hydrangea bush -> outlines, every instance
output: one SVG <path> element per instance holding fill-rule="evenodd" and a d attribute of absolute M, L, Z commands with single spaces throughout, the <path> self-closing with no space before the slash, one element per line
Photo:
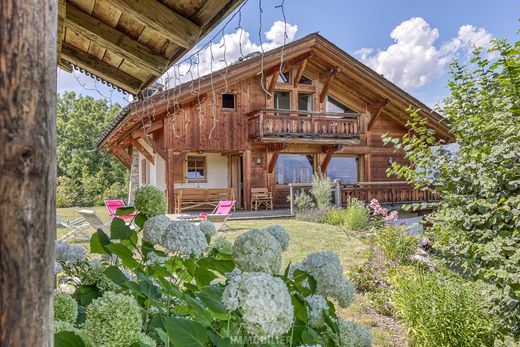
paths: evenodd
<path fill-rule="evenodd" d="M 72 344 L 79 339 L 87 346 L 128 347 L 157 346 L 227 346 L 235 344 L 253 346 L 271 344 L 283 346 L 370 346 L 370 332 L 354 323 L 341 320 L 336 314 L 334 302 L 345 308 L 352 300 L 353 286 L 343 275 L 343 269 L 337 256 L 329 252 L 311 253 L 300 263 L 281 269 L 283 251 L 289 247 L 289 234 L 284 227 L 277 225 L 260 230 L 252 229 L 239 236 L 232 245 L 226 238 L 216 237 L 216 227 L 208 221 L 197 225 L 184 221 L 171 221 L 154 207 L 146 206 L 154 200 L 146 200 L 133 221 L 136 227 L 131 228 L 117 217 L 113 218 L 109 235 L 99 229 L 90 239 L 90 254 L 86 257 L 84 248 L 61 243 L 56 264 L 60 267 L 57 275 L 58 285 L 72 292 L 72 297 L 60 292 L 56 301 L 55 338 Z M 126 208 L 117 213 L 126 215 L 134 211 Z"/>

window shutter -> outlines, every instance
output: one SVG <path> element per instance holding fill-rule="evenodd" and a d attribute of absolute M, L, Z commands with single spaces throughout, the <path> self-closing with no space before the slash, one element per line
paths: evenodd
<path fill-rule="evenodd" d="M 185 178 L 186 174 L 185 175 L 185 170 L 186 164 L 185 166 L 186 161 L 187 160 L 183 159 L 177 162 L 174 167 L 174 182 L 176 183 L 180 183 L 185 182 Z"/>

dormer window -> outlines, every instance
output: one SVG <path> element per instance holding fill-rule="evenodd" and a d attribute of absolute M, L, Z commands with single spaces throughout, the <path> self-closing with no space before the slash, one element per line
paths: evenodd
<path fill-rule="evenodd" d="M 298 83 L 304 85 L 313 85 L 313 81 L 307 77 L 303 75 L 302 75 Z"/>
<path fill-rule="evenodd" d="M 226 110 L 234 110 L 235 108 L 235 95 L 233 94 L 226 93 L 222 94 L 222 108 Z"/>
<path fill-rule="evenodd" d="M 284 72 L 280 72 L 278 76 L 277 83 L 290 83 L 290 72 L 288 71 Z"/>

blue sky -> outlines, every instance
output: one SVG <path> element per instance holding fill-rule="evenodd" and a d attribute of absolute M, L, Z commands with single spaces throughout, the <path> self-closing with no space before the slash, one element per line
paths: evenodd
<path fill-rule="evenodd" d="M 469 47 L 473 44 L 483 45 L 491 38 L 504 38 L 515 42 L 520 36 L 517 32 L 520 27 L 520 0 L 438 0 L 432 1 L 414 0 L 359 0 L 355 1 L 325 0 L 284 0 L 284 8 L 289 30 L 289 39 L 297 39 L 313 32 L 318 32 L 347 52 L 355 56 L 429 105 L 433 105 L 447 95 L 447 64 L 452 57 L 466 59 Z M 121 95 L 99 84 L 95 85 L 89 78 L 77 74 L 77 79 L 62 71 L 58 75 L 58 88 L 60 92 L 71 90 L 96 97 L 106 97 L 114 102 L 127 103 L 126 99 Z M 263 0 L 262 5 L 262 39 L 266 44 L 266 49 L 280 45 L 282 35 L 272 23 L 283 19 L 280 0 L 269 1 Z M 243 47 L 247 46 L 246 51 L 258 50 L 258 34 L 260 21 L 258 0 L 249 0 L 242 10 L 242 27 L 249 35 L 247 40 L 241 35 Z M 236 59 L 232 52 L 237 51 L 238 35 L 226 37 L 228 60 Z M 232 34 L 237 28 L 238 15 L 225 29 L 225 33 Z M 219 54 L 218 43 L 213 46 L 215 55 Z M 213 69 L 220 67 L 214 64 Z"/>

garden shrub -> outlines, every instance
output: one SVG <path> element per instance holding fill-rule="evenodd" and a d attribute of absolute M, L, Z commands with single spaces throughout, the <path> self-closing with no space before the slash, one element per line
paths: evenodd
<path fill-rule="evenodd" d="M 146 185 L 137 189 L 135 195 L 134 203 L 136 210 L 140 211 L 144 215 L 149 218 L 159 215 L 164 215 L 167 211 L 167 207 L 164 193 L 158 188 L 154 186 L 150 185 Z"/>
<path fill-rule="evenodd" d="M 77 188 L 69 177 L 62 176 L 57 177 L 56 196 L 56 204 L 58 208 L 62 208 L 69 207 L 73 206 L 77 199 Z"/>
<path fill-rule="evenodd" d="M 376 231 L 375 240 L 376 244 L 381 248 L 387 260 L 396 263 L 406 263 L 409 261 L 409 257 L 415 253 L 419 245 L 419 240 L 417 236 L 410 236 L 410 231 L 408 227 L 402 226 L 388 225 Z"/>
<path fill-rule="evenodd" d="M 78 315 L 78 306 L 76 302 L 69 294 L 59 291 L 55 291 L 54 296 L 54 319 L 72 324 L 76 322 Z"/>
<path fill-rule="evenodd" d="M 518 147 L 520 140 L 520 41 L 513 45 L 503 41 L 494 41 L 487 53 L 477 48 L 470 64 L 466 67 L 455 61 L 451 65 L 450 96 L 444 100 L 440 113 L 444 115 L 457 144 L 456 153 L 442 146 L 444 141 L 438 139 L 425 118 L 416 110 L 410 110 L 409 132 L 400 139 L 385 137 L 384 141 L 393 144 L 395 149 L 404 150 L 406 159 L 410 161 L 410 166 L 394 162 L 388 173 L 407 180 L 417 188 L 436 193 L 442 198 L 435 206 L 435 211 L 425 219 L 431 224 L 432 247 L 449 265 L 471 279 L 483 281 L 495 288 L 486 291 L 490 314 L 498 313 L 501 318 L 500 331 L 504 334 L 513 336 L 520 341 L 520 245 L 520 155 Z"/>
<path fill-rule="evenodd" d="M 304 260 L 285 269 L 281 269 L 283 251 L 290 244 L 287 230 L 280 226 L 248 231 L 237 238 L 233 245 L 222 239 L 211 240 L 215 234 L 211 224 L 198 226 L 184 221 L 170 221 L 163 215 L 149 217 L 156 208 L 148 206 L 155 199 L 144 199 L 135 220 L 136 228 L 131 228 L 117 217 L 112 220 L 110 236 L 99 230 L 91 237 L 90 254 L 86 255 L 84 248 L 62 242 L 57 243 L 57 279 L 61 285 L 70 285 L 74 290 L 74 298 L 85 314 L 84 322 L 73 324 L 56 323 L 62 331 L 54 335 L 64 339 L 71 335 L 81 339 L 88 345 L 113 347 L 154 345 L 167 346 L 225 346 L 234 345 L 263 346 L 267 343 L 295 346 L 307 345 L 363 347 L 372 345 L 370 332 L 354 323 L 339 318 L 336 313 L 335 303 L 347 308 L 352 299 L 354 287 L 343 275 L 343 268 L 338 257 L 331 252 L 318 252 L 307 255 Z"/>
<path fill-rule="evenodd" d="M 356 231 L 366 230 L 369 225 L 369 211 L 366 206 L 364 202 L 354 198 L 348 200 L 346 208 L 344 214 L 344 224 L 347 230 Z"/>
<path fill-rule="evenodd" d="M 312 182 L 312 188 L 309 190 L 314 199 L 317 208 L 323 211 L 327 211 L 328 209 L 332 208 L 331 187 L 331 182 L 329 178 L 325 175 L 321 173 L 317 173 L 313 175 Z"/>
<path fill-rule="evenodd" d="M 344 225 L 345 221 L 345 211 L 342 209 L 333 208 L 335 209 L 328 210 L 325 214 L 323 218 L 323 222 L 327 224 L 340 226 Z"/>
<path fill-rule="evenodd" d="M 417 346 L 487 346 L 493 345 L 494 333 L 493 318 L 488 316 L 482 303 L 483 299 L 478 293 L 473 284 L 448 273 L 434 272 L 426 272 L 407 269 L 403 271 L 399 271 L 392 277 L 393 295 L 393 304 L 397 312 L 398 317 L 402 319 L 407 328 L 407 334 Z"/>

